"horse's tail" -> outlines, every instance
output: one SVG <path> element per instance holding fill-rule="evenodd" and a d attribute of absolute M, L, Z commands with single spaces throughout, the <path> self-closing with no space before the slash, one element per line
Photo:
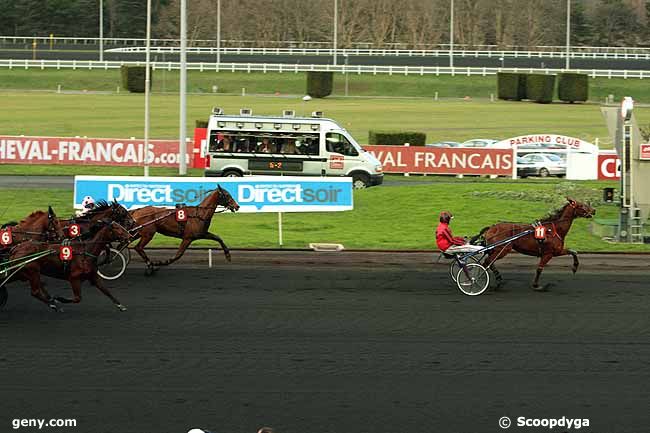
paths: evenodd
<path fill-rule="evenodd" d="M 490 229 L 491 226 L 487 226 L 483 228 L 482 228 L 478 234 L 470 238 L 469 241 L 470 244 L 479 245 L 486 245 L 486 241 L 483 235 L 486 231 Z"/>

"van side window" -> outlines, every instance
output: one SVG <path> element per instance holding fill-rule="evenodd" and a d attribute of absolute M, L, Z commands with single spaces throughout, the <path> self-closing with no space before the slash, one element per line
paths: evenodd
<path fill-rule="evenodd" d="M 211 131 L 209 141 L 208 151 L 210 152 L 214 152 L 218 151 L 219 147 L 219 142 L 222 137 L 221 136 L 217 131 Z"/>
<path fill-rule="evenodd" d="M 347 156 L 358 156 L 358 153 L 354 146 L 341 134 L 337 133 L 327 133 L 326 135 L 327 151 L 337 153 Z"/>

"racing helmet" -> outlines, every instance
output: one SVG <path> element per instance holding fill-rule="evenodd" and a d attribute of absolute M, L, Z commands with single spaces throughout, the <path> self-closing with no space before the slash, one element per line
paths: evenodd
<path fill-rule="evenodd" d="M 95 203 L 94 199 L 90 196 L 85 196 L 83 200 L 82 201 L 82 208 L 85 209 L 92 209 L 95 207 Z"/>
<path fill-rule="evenodd" d="M 453 219 L 453 215 L 448 211 L 442 211 L 440 214 L 440 222 L 447 223 L 447 224 Z"/>

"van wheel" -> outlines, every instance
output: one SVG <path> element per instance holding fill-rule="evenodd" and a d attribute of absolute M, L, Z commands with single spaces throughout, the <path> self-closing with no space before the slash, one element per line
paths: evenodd
<path fill-rule="evenodd" d="M 543 168 L 539 170 L 539 176 L 544 178 L 549 176 L 549 171 L 545 168 Z"/>
<path fill-rule="evenodd" d="M 236 170 L 227 170 L 223 172 L 223 177 L 242 177 L 242 173 Z"/>
<path fill-rule="evenodd" d="M 356 189 L 364 189 L 368 187 L 370 182 L 369 177 L 367 174 L 363 173 L 356 173 L 352 175 L 353 181 L 353 188 Z"/>

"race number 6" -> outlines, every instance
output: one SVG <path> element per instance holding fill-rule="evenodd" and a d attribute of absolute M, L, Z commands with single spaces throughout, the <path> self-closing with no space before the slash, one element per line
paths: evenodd
<path fill-rule="evenodd" d="M 60 252 L 59 256 L 60 260 L 64 261 L 68 261 L 72 260 L 73 256 L 73 251 L 71 246 L 67 245 L 62 245 L 60 248 Z"/>
<path fill-rule="evenodd" d="M 80 226 L 77 224 L 71 224 L 68 229 L 69 237 L 78 237 L 80 234 Z"/>
<path fill-rule="evenodd" d="M 7 246 L 12 244 L 13 240 L 11 231 L 10 227 L 6 229 L 0 231 L 0 244 L 4 246 Z"/>
<path fill-rule="evenodd" d="M 185 209 L 177 209 L 176 212 L 176 221 L 178 222 L 182 222 L 187 221 L 187 214 Z"/>

